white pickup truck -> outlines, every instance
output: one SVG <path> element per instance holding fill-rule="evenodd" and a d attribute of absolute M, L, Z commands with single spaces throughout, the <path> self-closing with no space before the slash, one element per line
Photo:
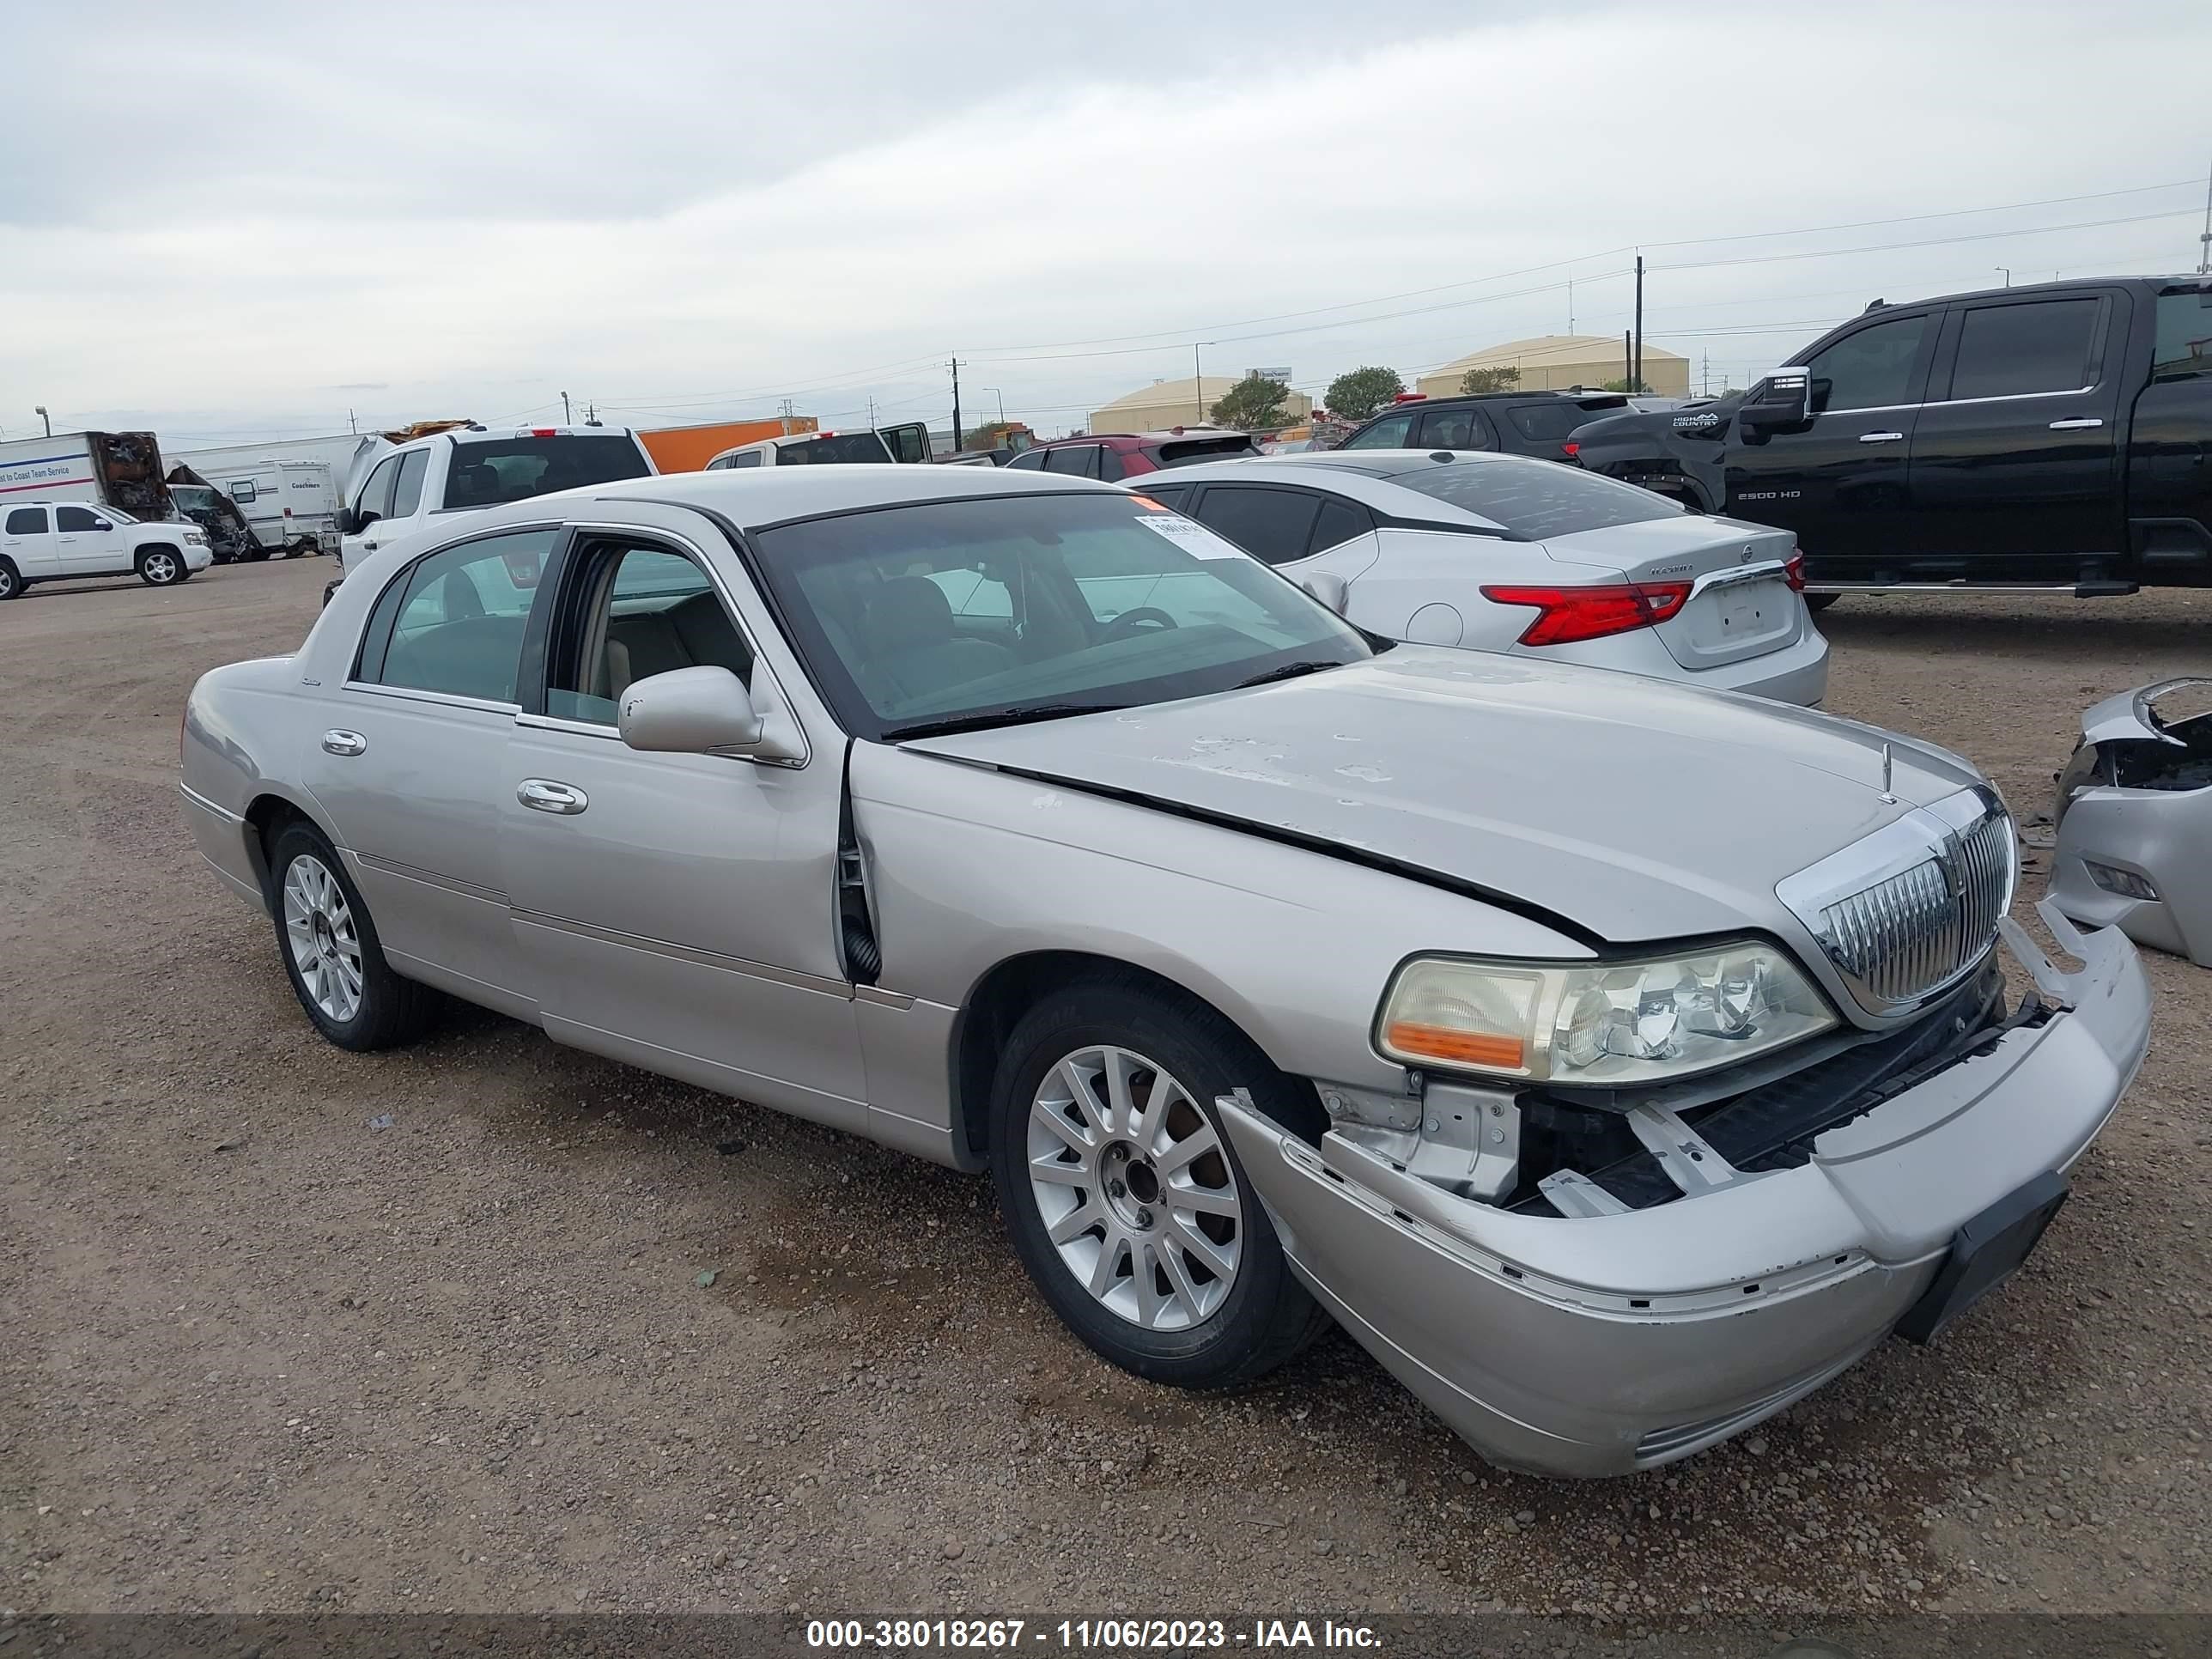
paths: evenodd
<path fill-rule="evenodd" d="M 630 428 L 599 426 L 489 428 L 473 423 L 410 441 L 384 454 L 336 518 L 342 536 L 339 573 L 364 556 L 403 538 L 449 526 L 456 517 L 554 492 L 651 475 L 657 471 L 647 452 Z"/>

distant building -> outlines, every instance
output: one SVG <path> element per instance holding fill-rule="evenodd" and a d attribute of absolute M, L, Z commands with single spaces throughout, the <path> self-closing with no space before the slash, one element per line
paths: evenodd
<path fill-rule="evenodd" d="M 1205 423 L 1212 406 L 1237 386 L 1242 377 L 1207 375 L 1201 383 L 1190 377 L 1156 382 L 1127 393 L 1090 414 L 1088 430 L 1093 433 L 1140 433 Z M 1311 415 L 1312 398 L 1293 391 L 1285 399 L 1285 419 L 1291 423 L 1302 423 Z"/>
<path fill-rule="evenodd" d="M 1618 337 L 1551 335 L 1510 342 L 1473 353 L 1418 379 L 1415 389 L 1428 397 L 1457 395 L 1468 371 L 1486 368 L 1510 368 L 1519 370 L 1518 391 L 1563 390 L 1577 386 L 1595 390 L 1607 382 L 1624 380 L 1628 374 L 1624 341 Z M 1643 379 L 1654 395 L 1683 397 L 1689 395 L 1689 359 L 1647 343 L 1643 349 Z"/>

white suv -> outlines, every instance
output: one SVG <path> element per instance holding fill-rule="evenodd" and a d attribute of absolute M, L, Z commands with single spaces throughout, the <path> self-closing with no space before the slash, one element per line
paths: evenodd
<path fill-rule="evenodd" d="M 110 506 L 40 501 L 10 503 L 0 509 L 0 602 L 14 599 L 32 583 L 47 580 L 136 574 L 150 586 L 167 586 L 183 581 L 213 562 L 204 532 L 189 522 L 143 522 Z"/>

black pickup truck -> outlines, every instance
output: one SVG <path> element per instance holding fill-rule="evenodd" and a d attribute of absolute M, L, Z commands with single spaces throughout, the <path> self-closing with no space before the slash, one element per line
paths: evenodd
<path fill-rule="evenodd" d="M 1796 530 L 1814 594 L 1931 588 L 2043 589 L 2089 597 L 2155 586 L 2212 586 L 2212 277 L 2075 280 L 1869 307 L 1744 392 L 1668 413 L 1620 415 L 1578 428 L 1573 434 L 1581 465 L 1671 495 L 1692 507 Z"/>

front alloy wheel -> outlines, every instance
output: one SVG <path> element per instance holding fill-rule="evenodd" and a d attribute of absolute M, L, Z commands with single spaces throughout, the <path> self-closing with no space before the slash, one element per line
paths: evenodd
<path fill-rule="evenodd" d="M 180 579 L 184 570 L 181 560 L 174 554 L 165 549 L 155 549 L 145 554 L 140 561 L 139 572 L 143 580 L 149 585 L 158 586 L 172 585 Z"/>
<path fill-rule="evenodd" d="M 388 1048 L 410 1041 L 426 1029 L 436 1005 L 436 993 L 394 972 L 386 960 L 374 921 L 333 847 L 317 829 L 296 820 L 276 831 L 268 854 L 276 934 L 289 981 L 304 1011 L 323 1036 L 341 1048 L 361 1052 Z"/>
<path fill-rule="evenodd" d="M 1218 1134 L 1182 1084 L 1150 1058 L 1123 1048 L 1094 1045 L 1066 1055 L 1047 1073 L 1031 1103 L 1027 1139 L 1028 1180 L 1048 1237 L 1073 1277 L 1103 1308 L 1146 1330 L 1184 1330 L 1205 1322 L 1223 1304 L 1236 1280 L 1243 1243 L 1243 1200 Z"/>

